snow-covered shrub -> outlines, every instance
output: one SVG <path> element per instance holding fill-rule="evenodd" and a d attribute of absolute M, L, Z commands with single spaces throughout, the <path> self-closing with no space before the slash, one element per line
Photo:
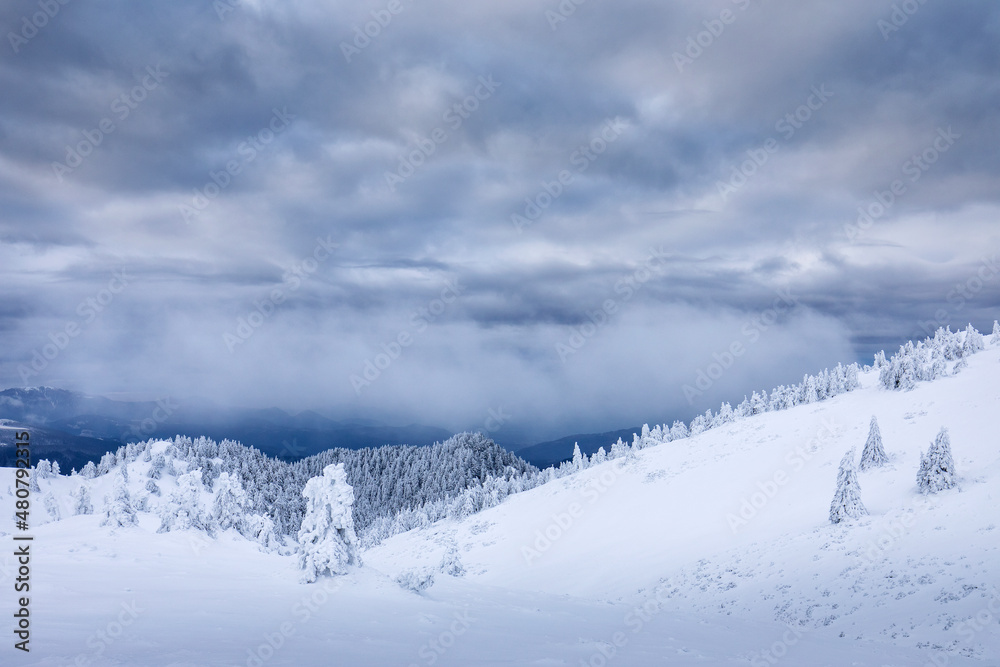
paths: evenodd
<path fill-rule="evenodd" d="M 456 546 L 452 545 L 444 554 L 438 568 L 441 572 L 450 576 L 457 577 L 464 576 L 466 572 L 465 568 L 460 559 L 460 555 Z"/>
<path fill-rule="evenodd" d="M 306 512 L 298 536 L 300 548 L 299 567 L 302 571 L 301 580 L 305 583 L 315 582 L 320 576 L 344 574 L 349 566 L 362 564 L 358 550 L 358 540 L 354 530 L 352 510 L 354 496 L 352 487 L 347 483 L 343 464 L 326 466 L 321 477 L 314 477 L 307 482 L 302 492 L 307 502 Z"/>
<path fill-rule="evenodd" d="M 921 461 L 917 476 L 917 483 L 919 491 L 924 494 L 930 494 L 954 487 L 956 483 L 955 467 L 950 445 L 950 439 L 947 428 L 942 427 L 935 440 L 930 446 L 926 453 L 921 453 Z"/>
<path fill-rule="evenodd" d="M 268 551 L 273 551 L 279 548 L 281 544 L 275 532 L 275 524 L 269 517 L 258 514 L 251 514 L 246 516 L 243 525 L 243 535 L 248 538 L 258 543 L 263 550 Z"/>
<path fill-rule="evenodd" d="M 50 521 L 59 521 L 61 518 L 61 513 L 59 509 L 59 504 L 54 495 L 50 492 L 45 494 L 43 500 L 43 504 Z"/>
<path fill-rule="evenodd" d="M 433 585 L 434 581 L 434 576 L 432 571 L 428 569 L 410 569 L 399 574 L 395 579 L 396 583 L 404 589 L 419 593 Z"/>

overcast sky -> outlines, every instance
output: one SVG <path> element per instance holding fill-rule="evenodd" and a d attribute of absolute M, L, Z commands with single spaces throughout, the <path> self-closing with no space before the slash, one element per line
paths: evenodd
<path fill-rule="evenodd" d="M 798 1 L 510 0 L 471 3 L 448 0 L 204 0 L 149 3 L 15 0 L 0 7 L 0 312 L 0 386 L 50 385 L 119 397 L 206 396 L 221 402 L 476 429 L 500 410 L 505 423 L 493 433 L 501 443 L 680 419 L 842 361 L 862 360 L 941 325 L 989 327 L 1000 314 L 1000 226 L 1000 5 L 987 2 Z M 729 366 L 699 395 L 684 392 L 714 363 Z"/>

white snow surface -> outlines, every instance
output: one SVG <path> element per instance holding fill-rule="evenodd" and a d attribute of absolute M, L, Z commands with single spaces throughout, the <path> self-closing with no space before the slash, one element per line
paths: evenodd
<path fill-rule="evenodd" d="M 461 521 L 447 521 L 396 536 L 362 553 L 364 567 L 310 584 L 300 584 L 295 556 L 267 553 L 231 530 L 213 538 L 194 530 L 159 534 L 155 505 L 172 492 L 173 477 L 158 480 L 162 491 L 132 529 L 99 527 L 103 497 L 111 492 L 112 474 L 91 480 L 65 476 L 40 480 L 42 494 L 33 494 L 33 524 L 44 516 L 42 496 L 50 491 L 59 499 L 63 519 L 32 527 L 31 589 L 32 637 L 28 655 L 12 649 L 15 565 L 11 547 L 0 556 L 0 599 L 5 610 L 3 665 L 227 665 L 440 665 L 635 666 L 656 665 L 849 666 L 1000 665 L 1000 429 L 1000 346 L 991 345 L 959 373 L 901 393 L 880 388 L 876 371 L 861 375 L 862 389 L 822 402 L 758 415 L 695 436 L 642 450 L 633 460 L 617 459 L 538 487 Z M 873 413 L 878 419 L 890 465 L 857 474 L 869 516 L 835 526 L 827 521 L 839 463 L 847 449 L 863 447 Z M 960 484 L 936 495 L 921 496 L 915 484 L 920 458 L 942 426 L 948 426 Z M 0 533 L 13 533 L 13 470 L 0 468 Z M 406 572 L 434 570 L 434 584 L 418 594 L 393 582 Z M 72 517 L 70 492 L 87 482 L 96 514 Z M 466 575 L 451 577 L 439 568 L 450 547 L 456 549 Z M 140 494 L 149 463 L 130 463 L 129 484 Z"/>

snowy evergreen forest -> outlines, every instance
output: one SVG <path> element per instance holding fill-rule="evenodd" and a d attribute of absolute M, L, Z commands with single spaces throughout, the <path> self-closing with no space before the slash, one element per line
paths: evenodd
<path fill-rule="evenodd" d="M 695 417 L 688 425 L 681 421 L 642 428 L 629 444 L 620 439 L 589 457 L 576 448 L 571 461 L 540 471 L 479 433 L 462 433 L 428 447 L 390 446 L 354 450 L 333 449 L 290 464 L 233 441 L 177 436 L 172 441 L 154 440 L 131 443 L 70 475 L 80 481 L 69 498 L 57 499 L 50 493 L 42 496 L 49 521 L 68 514 L 103 513 L 105 526 L 124 527 L 135 525 L 137 511 L 159 514 L 161 532 L 194 528 L 210 535 L 232 528 L 267 550 L 294 552 L 307 514 L 307 497 L 303 495 L 312 480 L 331 475 L 330 468 L 353 490 L 346 507 L 360 547 L 368 548 L 391 536 L 447 518 L 460 519 L 501 503 L 507 497 L 609 460 L 632 456 L 640 450 L 688 437 L 755 415 L 821 401 L 859 388 L 859 365 L 841 365 L 804 377 L 800 384 L 755 392 L 733 408 L 729 402 Z M 984 349 L 983 337 L 971 325 L 960 333 L 941 328 L 932 339 L 904 344 L 888 361 L 881 351 L 864 371 L 878 370 L 881 385 L 890 390 L 911 390 L 917 383 L 960 372 L 968 356 Z M 835 523 L 865 514 L 858 490 L 853 451 L 844 456 L 830 518 Z M 948 488 L 954 473 L 945 430 L 927 454 L 920 490 Z M 875 418 L 862 457 L 861 470 L 885 464 L 886 458 Z M 42 493 L 39 481 L 61 474 L 58 465 L 42 460 L 34 467 L 33 488 Z M 97 480 L 113 479 L 104 500 L 93 497 Z M 1000 343 L 1000 325 L 995 324 L 991 343 Z"/>

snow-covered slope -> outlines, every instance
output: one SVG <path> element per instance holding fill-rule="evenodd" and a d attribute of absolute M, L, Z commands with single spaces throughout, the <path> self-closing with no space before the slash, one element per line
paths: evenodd
<path fill-rule="evenodd" d="M 863 389 L 820 403 L 756 416 L 696 436 L 640 451 L 635 459 L 611 461 L 508 499 L 504 504 L 458 523 L 446 523 L 398 536 L 369 552 L 368 563 L 388 573 L 420 563 L 435 564 L 448 544 L 457 546 L 471 580 L 488 585 L 614 601 L 631 601 L 663 588 L 668 609 L 800 625 L 822 636 L 864 639 L 923 649 L 940 648 L 1000 664 L 1000 448 L 996 416 L 1000 406 L 1000 355 L 995 347 L 969 358 L 969 367 L 956 376 L 921 384 L 908 393 L 879 388 L 875 370 L 861 377 Z M 830 525 L 827 519 L 838 463 L 848 449 L 865 445 L 871 414 L 877 415 L 891 463 L 888 467 L 860 473 L 862 496 L 871 516 L 846 525 Z M 949 427 L 960 487 L 931 497 L 918 495 L 915 480 L 920 456 L 942 426 Z M 982 632 L 961 622 L 978 614 L 993 618 Z"/>
<path fill-rule="evenodd" d="M 366 565 L 347 576 L 299 585 L 293 557 L 263 551 L 231 530 L 213 539 L 193 530 L 157 534 L 158 519 L 143 514 L 138 528 L 102 529 L 98 516 L 71 516 L 69 501 L 61 507 L 64 518 L 33 529 L 32 653 L 16 656 L 17 664 L 200 665 L 610 665 L 1000 665 L 1000 512 L 993 496 L 1000 492 L 1000 445 L 994 419 L 1000 404 L 1000 347 L 994 346 L 970 358 L 961 374 L 923 383 L 907 393 L 879 387 L 876 371 L 861 375 L 862 388 L 826 401 L 751 417 L 691 437 L 646 449 L 510 497 L 499 506 L 472 516 L 399 535 L 362 554 Z M 872 414 L 877 416 L 891 465 L 858 474 L 869 516 L 837 527 L 827 521 L 839 460 L 848 449 L 863 446 Z M 920 457 L 942 425 L 949 427 L 960 486 L 930 497 L 917 494 L 915 477 Z M 401 589 L 391 579 L 416 567 L 436 570 L 435 584 L 420 594 Z M 45 493 L 61 500 L 80 485 L 80 478 L 43 479 L 32 512 L 40 517 Z M 12 469 L 1 469 L 0 488 L 4 521 L 13 514 Z M 448 549 L 455 549 L 467 573 L 459 578 L 443 574 L 439 567 Z M 14 558 L 0 555 L 0 590 L 11 591 Z M 110 475 L 91 481 L 95 507 L 111 489 Z M 130 484 L 145 483 L 139 460 L 130 467 Z"/>

